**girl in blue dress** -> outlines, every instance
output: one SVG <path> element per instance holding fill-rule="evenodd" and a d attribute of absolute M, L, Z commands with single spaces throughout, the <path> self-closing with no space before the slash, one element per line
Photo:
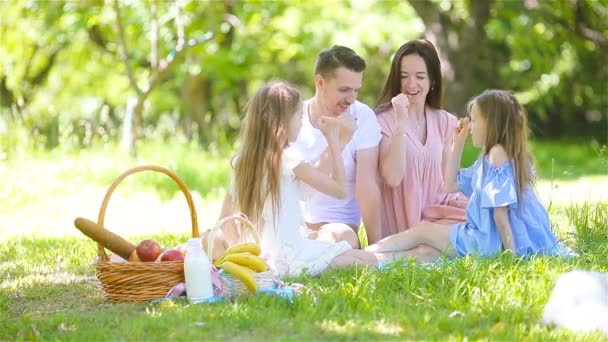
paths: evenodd
<path fill-rule="evenodd" d="M 500 90 L 487 90 L 470 102 L 468 106 L 470 118 L 461 119 L 454 137 L 445 177 L 445 185 L 447 192 L 461 191 L 470 198 L 466 211 L 467 221 L 455 224 L 448 230 L 443 226 L 424 221 L 410 229 L 388 237 L 366 248 L 370 252 L 382 253 L 407 252 L 420 245 L 428 245 L 452 257 L 473 254 L 484 257 L 496 255 L 505 249 L 520 255 L 552 253 L 558 243 L 551 230 L 547 211 L 540 202 L 533 187 L 532 157 L 528 154 L 526 113 L 512 93 Z M 471 167 L 459 170 L 462 152 L 469 131 L 474 146 L 481 149 L 480 157 Z"/>

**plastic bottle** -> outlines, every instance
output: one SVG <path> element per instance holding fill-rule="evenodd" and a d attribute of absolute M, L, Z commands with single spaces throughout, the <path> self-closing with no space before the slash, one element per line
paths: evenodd
<path fill-rule="evenodd" d="M 187 253 L 184 262 L 184 268 L 187 296 L 189 301 L 194 302 L 209 298 L 214 295 L 211 277 L 211 265 L 208 257 L 202 248 L 200 238 L 192 238 L 188 241 L 187 248 Z"/>

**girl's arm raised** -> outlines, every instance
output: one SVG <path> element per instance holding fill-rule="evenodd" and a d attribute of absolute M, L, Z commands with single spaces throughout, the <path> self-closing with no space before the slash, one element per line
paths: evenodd
<path fill-rule="evenodd" d="M 341 150 L 350 142 L 357 127 L 356 121 L 350 113 L 345 113 L 337 117 L 337 121 L 339 129 L 339 145 Z M 331 175 L 332 167 L 331 148 L 329 145 L 322 154 L 319 160 L 316 164 L 317 168 L 327 175 Z"/>
<path fill-rule="evenodd" d="M 444 190 L 449 193 L 457 192 L 459 189 L 456 180 L 457 175 L 460 168 L 461 158 L 468 133 L 469 127 L 469 122 L 468 118 L 461 119 L 454 135 L 451 151 L 449 154 L 447 165 L 445 169 L 444 182 Z"/>
<path fill-rule="evenodd" d="M 341 157 L 338 127 L 338 124 L 335 118 L 325 117 L 321 117 L 319 125 L 328 142 L 329 159 L 331 162 L 331 173 L 329 175 L 307 163 L 301 163 L 293 169 L 294 175 L 302 181 L 319 191 L 334 197 L 341 199 L 346 197 L 347 193 L 345 172 L 342 158 Z"/>

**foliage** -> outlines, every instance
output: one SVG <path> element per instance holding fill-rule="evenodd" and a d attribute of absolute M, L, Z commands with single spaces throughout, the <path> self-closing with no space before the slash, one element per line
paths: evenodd
<path fill-rule="evenodd" d="M 180 38 L 178 21 L 183 24 L 185 38 L 198 39 L 212 32 L 212 39 L 187 51 L 156 87 L 145 103 L 141 138 L 168 137 L 182 131 L 187 138 L 212 149 L 233 142 L 246 101 L 258 85 L 271 79 L 283 78 L 299 86 L 306 97 L 313 94 L 312 73 L 314 61 L 319 51 L 334 44 L 351 46 L 367 59 L 368 66 L 360 99 L 374 107 L 389 68 L 391 56 L 404 41 L 419 37 L 429 29 L 412 6 L 422 4 L 403 1 L 294 1 L 205 2 L 186 0 L 174 2 L 147 0 L 143 1 L 119 1 L 124 27 L 129 64 L 139 87 L 145 87 L 153 69 L 154 60 L 171 59 Z M 92 0 L 79 2 L 61 0 L 55 1 L 17 0 L 0 3 L 0 147 L 3 159 L 10 158 L 23 146 L 76 149 L 116 140 L 122 131 L 127 105 L 137 94 L 130 85 L 122 58 L 116 16 L 111 1 Z M 607 127 L 606 111 L 608 107 L 606 53 L 608 0 L 560 0 L 553 3 L 530 1 L 505 1 L 487 2 L 491 6 L 479 57 L 474 63 L 468 59 L 464 68 L 474 68 L 473 81 L 465 93 L 469 96 L 489 87 L 512 88 L 528 106 L 534 134 L 547 137 L 587 137 L 591 134 L 600 145 L 605 143 Z M 454 33 L 453 50 L 464 49 L 466 26 L 475 23 L 475 13 L 468 12 L 472 1 L 427 1 L 443 15 L 447 31 Z M 459 30 L 450 31 L 450 23 L 458 23 Z M 156 31 L 158 44 L 153 44 Z"/>
<path fill-rule="evenodd" d="M 501 19 L 489 22 L 487 28 L 491 43 L 483 59 L 500 66 L 495 74 L 485 74 L 495 79 L 486 78 L 477 83 L 478 92 L 488 86 L 515 90 L 531 114 L 533 132 L 538 136 L 549 138 L 558 138 L 594 135 L 602 139 L 608 132 L 608 112 L 608 97 L 604 96 L 608 91 L 608 69 L 604 67 L 608 60 L 608 0 L 581 1 L 561 0 L 550 3 L 542 2 L 528 9 L 520 2 L 510 1 L 498 2 L 495 11 L 500 14 Z M 604 44 L 592 41 L 577 32 L 577 25 L 584 25 L 583 19 L 588 20 L 603 36 Z M 577 11 L 585 11 L 579 15 Z M 504 51 L 504 55 L 496 51 Z"/>

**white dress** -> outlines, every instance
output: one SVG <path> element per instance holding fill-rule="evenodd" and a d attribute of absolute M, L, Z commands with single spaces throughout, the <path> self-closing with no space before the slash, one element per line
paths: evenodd
<path fill-rule="evenodd" d="M 293 173 L 293 169 L 304 161 L 298 151 L 292 147 L 288 147 L 283 150 L 281 165 L 280 195 L 279 208 L 276 219 L 274 218 L 270 197 L 265 202 L 262 217 L 263 221 L 261 246 L 263 255 L 268 258 L 269 265 L 277 274 L 300 275 L 303 271 L 313 275 L 317 275 L 326 270 L 330 263 L 335 257 L 352 248 L 347 242 L 341 241 L 337 243 L 326 241 L 311 240 L 304 236 L 304 223 L 300 208 L 300 183 Z"/>

